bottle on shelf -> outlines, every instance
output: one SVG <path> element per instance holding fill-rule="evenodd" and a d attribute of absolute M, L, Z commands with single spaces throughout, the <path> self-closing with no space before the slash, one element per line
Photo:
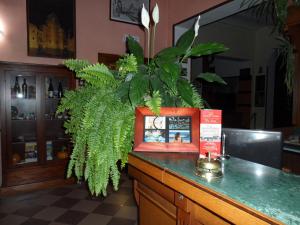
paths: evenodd
<path fill-rule="evenodd" d="M 48 98 L 53 98 L 54 96 L 54 90 L 52 82 L 52 80 L 50 77 L 49 81 L 48 94 Z"/>
<path fill-rule="evenodd" d="M 58 92 L 58 98 L 62 98 L 63 96 L 63 89 L 61 81 L 59 81 Z"/>
<path fill-rule="evenodd" d="M 22 92 L 23 98 L 27 98 L 28 97 L 27 92 L 27 85 L 25 77 L 23 80 L 22 88 Z"/>
<path fill-rule="evenodd" d="M 16 96 L 17 97 L 19 98 L 21 94 L 21 92 L 18 78 L 17 76 L 15 79 L 14 89 L 13 87 L 14 93 Z"/>

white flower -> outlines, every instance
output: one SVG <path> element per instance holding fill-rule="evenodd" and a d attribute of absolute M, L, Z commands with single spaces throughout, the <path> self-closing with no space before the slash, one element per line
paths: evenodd
<path fill-rule="evenodd" d="M 150 20 L 149 14 L 144 5 L 143 3 L 143 7 L 141 13 L 141 20 L 144 27 L 148 30 L 149 30 L 149 26 Z"/>
<path fill-rule="evenodd" d="M 153 10 L 152 15 L 153 20 L 156 25 L 159 21 L 159 8 L 157 4 L 157 2 Z"/>
<path fill-rule="evenodd" d="M 199 15 L 196 22 L 194 26 L 194 32 L 196 34 L 194 34 L 196 38 L 198 36 L 198 32 L 200 25 L 199 26 L 199 21 L 201 17 L 200 15 Z"/>

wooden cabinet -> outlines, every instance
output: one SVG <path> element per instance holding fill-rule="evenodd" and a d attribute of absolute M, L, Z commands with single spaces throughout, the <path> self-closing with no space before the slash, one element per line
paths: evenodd
<path fill-rule="evenodd" d="M 135 194 L 139 207 L 139 224 L 142 225 L 190 225 L 188 224 L 197 225 L 205 224 L 218 225 L 224 225 L 231 224 L 221 217 L 195 203 L 182 194 L 158 182 L 135 168 L 130 166 L 129 169 L 130 174 L 136 179 L 134 187 Z"/>
<path fill-rule="evenodd" d="M 2 138 L 3 182 L 3 187 L 8 187 L 22 185 L 26 188 L 26 185 L 35 183 L 64 178 L 68 155 L 71 147 L 69 137 L 64 133 L 63 123 L 67 118 L 67 114 L 56 114 L 56 109 L 63 95 L 64 91 L 75 88 L 75 81 L 72 73 L 62 66 L 53 66 L 11 63 L 0 63 L 1 95 L 1 122 Z"/>
<path fill-rule="evenodd" d="M 162 168 L 145 160 L 130 154 L 129 157 L 129 173 L 134 179 L 134 193 L 139 209 L 139 225 L 204 225 L 223 225 L 236 224 L 251 225 L 282 224 L 282 223 L 229 198 L 206 187 L 195 183 L 177 174 L 172 173 L 171 169 Z"/>

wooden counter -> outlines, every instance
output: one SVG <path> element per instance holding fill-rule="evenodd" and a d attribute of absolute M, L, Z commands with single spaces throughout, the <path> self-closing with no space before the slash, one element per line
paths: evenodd
<path fill-rule="evenodd" d="M 231 162 L 227 162 L 224 169 L 224 177 L 216 181 L 204 181 L 193 174 L 193 169 L 196 158 L 194 154 L 146 153 L 138 153 L 134 152 L 129 155 L 129 173 L 134 179 L 134 188 L 135 198 L 139 207 L 139 225 L 188 225 L 213 224 L 217 225 L 224 224 L 241 224 L 246 225 L 261 224 L 300 224 L 299 211 L 300 207 L 297 203 L 300 197 L 299 193 L 287 200 L 286 196 L 282 196 L 282 215 L 276 207 L 280 207 L 281 203 L 277 204 L 278 199 L 272 199 L 266 202 L 264 198 L 270 198 L 269 194 L 273 194 L 279 190 L 265 190 L 265 196 L 259 196 L 261 191 L 266 183 L 270 173 L 275 173 L 277 178 L 281 179 L 281 175 L 286 176 L 281 171 L 246 161 L 233 158 Z M 230 172 L 234 166 L 232 163 L 243 165 L 246 162 L 245 171 L 251 167 L 260 169 L 260 173 L 253 180 L 256 184 L 261 183 L 261 187 L 256 188 L 250 185 L 249 181 L 242 182 L 245 177 L 241 175 L 240 189 L 235 186 L 240 184 L 234 182 L 239 180 L 237 177 L 232 180 Z M 288 204 L 288 206 L 297 211 L 289 213 L 290 209 L 286 208 L 284 204 Z M 224 192 L 215 190 L 217 186 L 224 187 Z M 295 176 L 297 180 L 295 184 L 300 184 L 300 176 Z M 226 194 L 227 189 L 230 190 L 230 183 L 232 183 L 232 189 L 238 189 L 230 191 Z M 253 202 L 257 205 L 254 207 L 249 207 Z M 294 175 L 286 175 L 293 179 Z M 299 185 L 294 191 L 299 191 Z M 230 195 L 236 195 L 236 199 Z M 252 199 L 257 197 L 257 201 Z M 241 170 L 237 165 L 237 169 Z"/>

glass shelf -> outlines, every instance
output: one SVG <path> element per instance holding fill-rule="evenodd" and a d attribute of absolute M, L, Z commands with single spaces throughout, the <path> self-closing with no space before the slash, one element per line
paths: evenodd
<path fill-rule="evenodd" d="M 10 84 L 11 90 L 11 134 L 12 140 L 11 161 L 13 165 L 17 165 L 38 162 L 38 148 L 37 143 L 36 114 L 37 116 L 36 109 L 37 104 L 36 97 L 36 76 L 28 76 L 18 75 L 16 76 L 11 76 Z"/>
<path fill-rule="evenodd" d="M 38 160 L 38 155 L 37 142 L 35 141 L 22 141 L 18 142 L 13 142 L 12 145 L 12 161 L 13 165 L 25 164 L 28 163 L 37 162 Z"/>
<path fill-rule="evenodd" d="M 68 118 L 66 114 L 62 114 L 56 115 L 55 113 L 59 104 L 64 92 L 69 89 L 68 88 L 69 79 L 65 78 L 53 76 L 50 76 L 45 79 L 45 111 L 44 118 L 45 124 L 47 128 L 45 133 L 46 143 L 47 161 L 66 159 L 69 155 L 70 150 L 69 149 L 70 138 L 65 135 L 63 125 Z"/>

